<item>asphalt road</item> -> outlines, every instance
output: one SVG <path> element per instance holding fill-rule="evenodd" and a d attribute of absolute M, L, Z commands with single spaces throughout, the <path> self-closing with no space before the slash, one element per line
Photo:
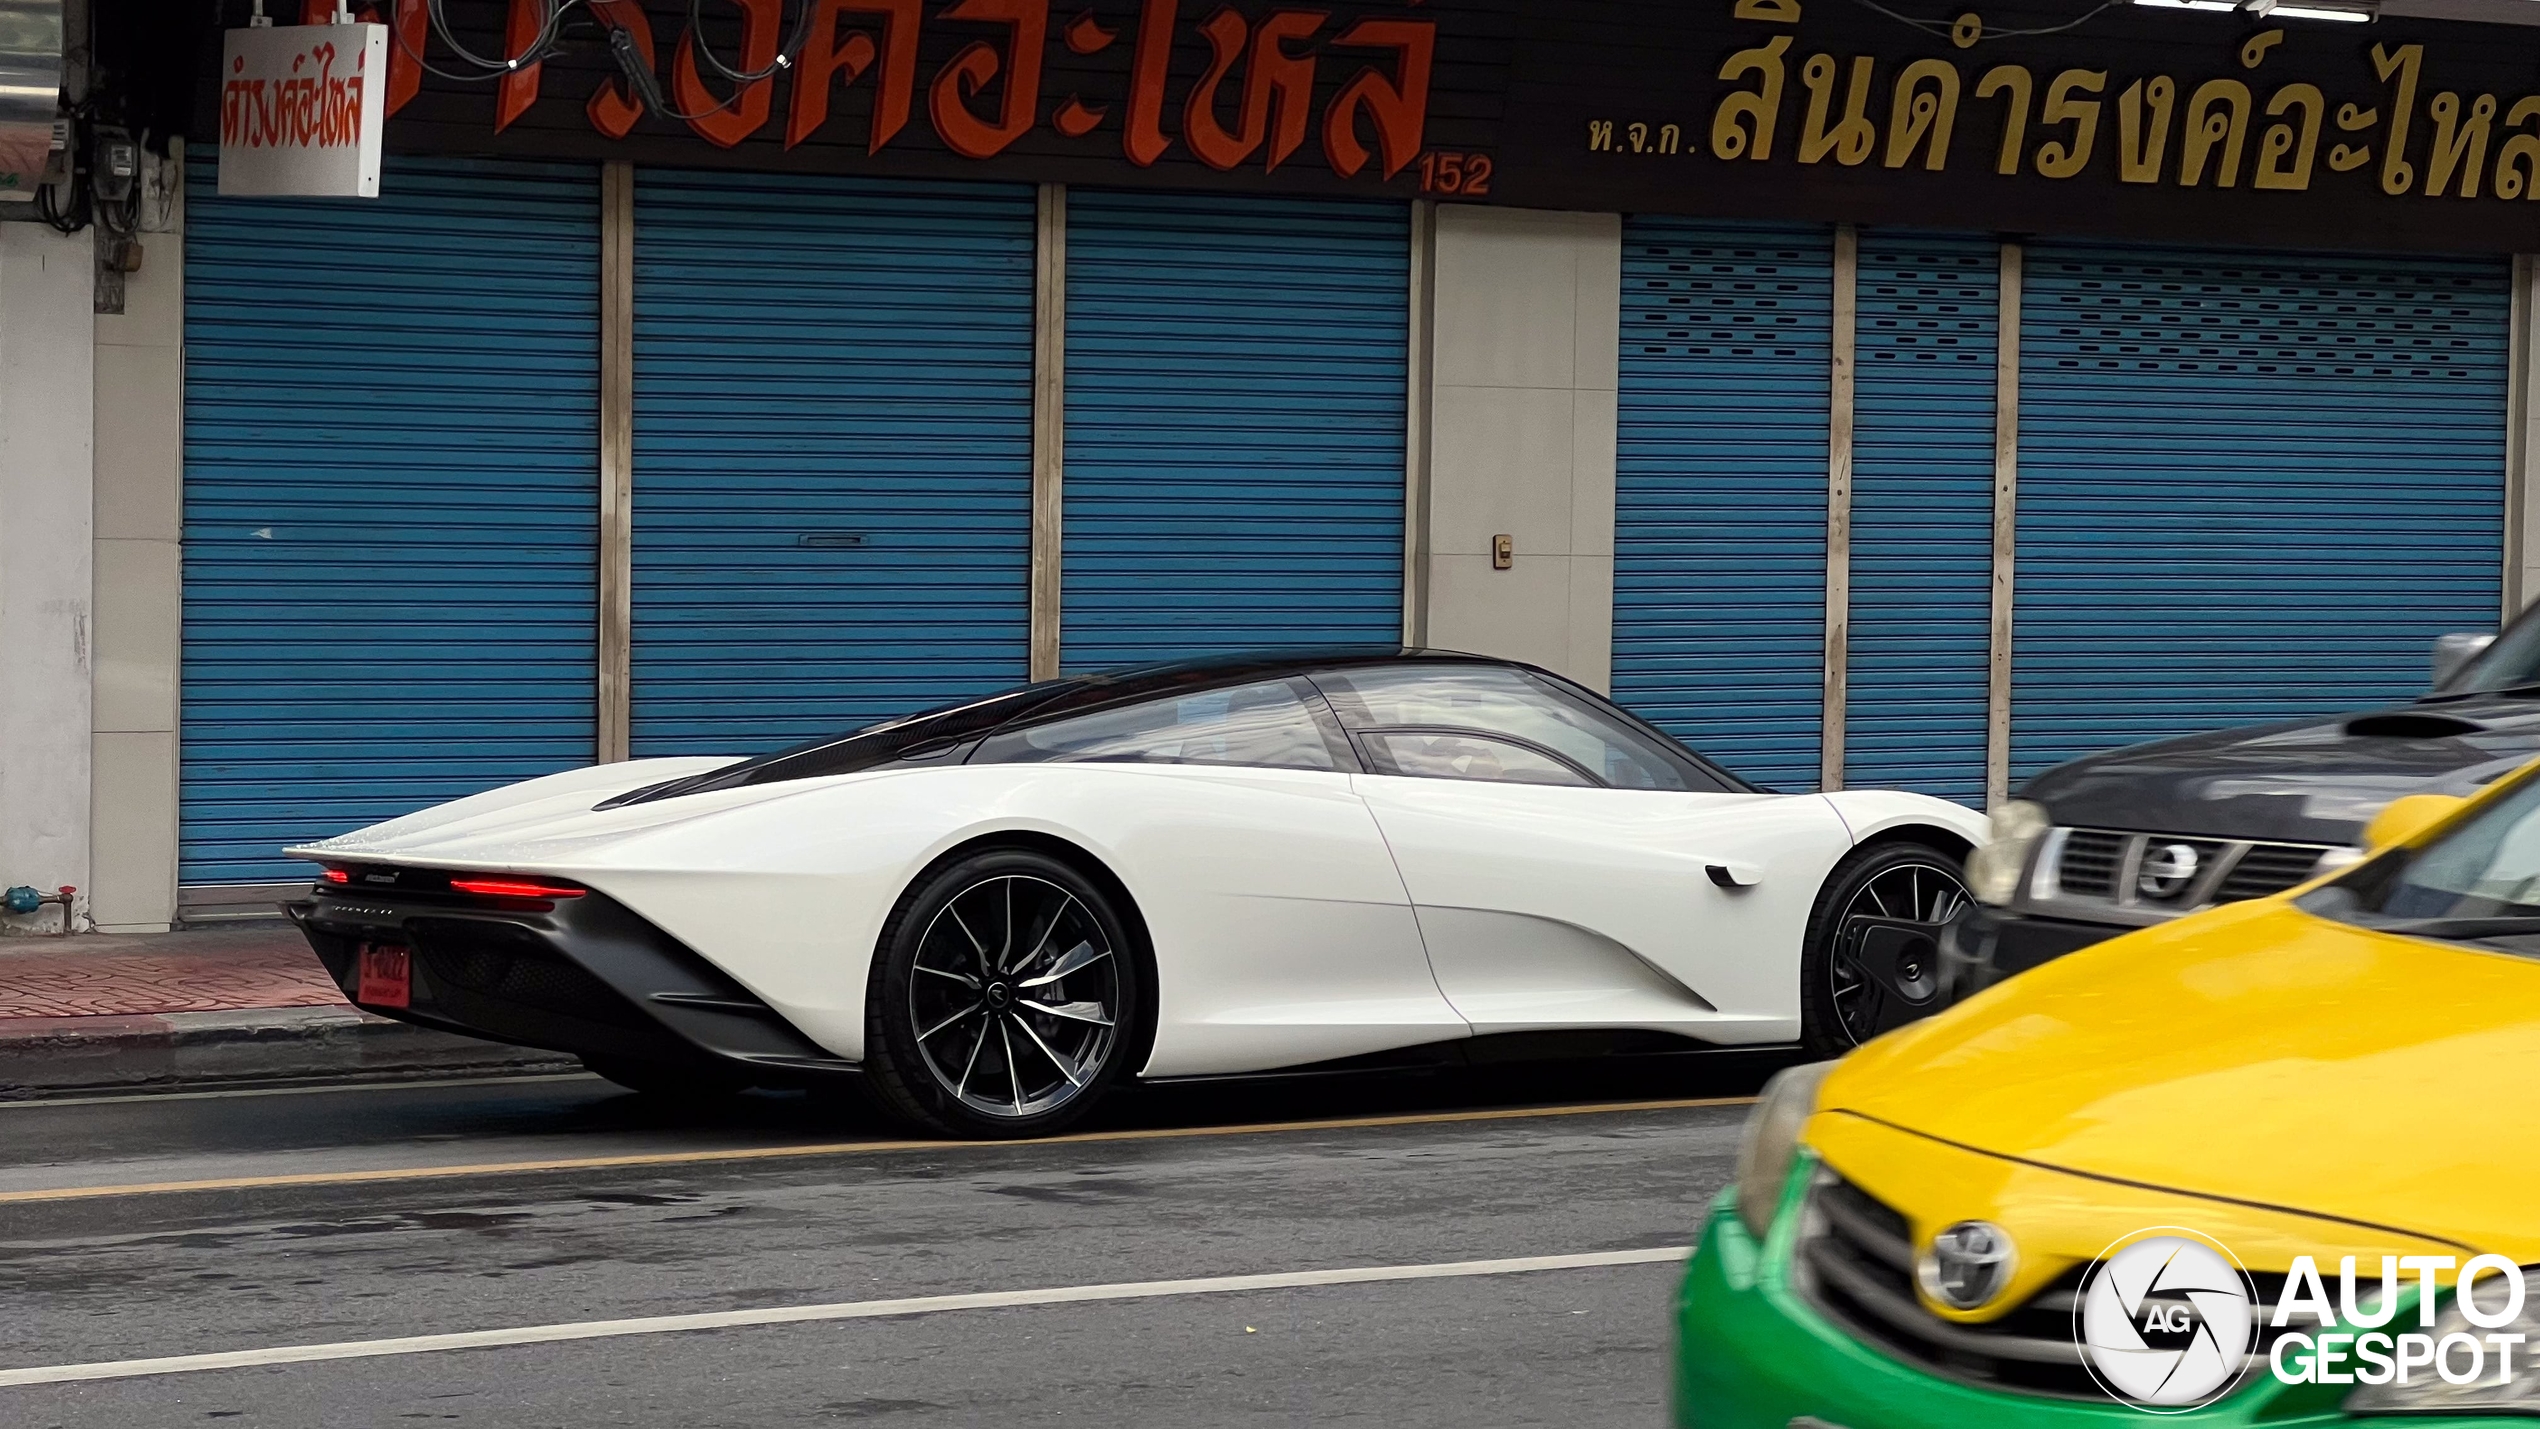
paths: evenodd
<path fill-rule="evenodd" d="M 590 1078 L 0 1107 L 0 1424 L 15 1426 L 303 1425 L 758 1426 L 874 1421 L 910 1425 L 1652 1425 L 1663 1421 L 1667 1306 L 1702 1205 L 1728 1176 L 1743 1105 L 1628 1105 L 1743 1097 L 1771 1063 L 1730 1059 L 1453 1078 L 1148 1092 L 1075 1139 L 1019 1145 L 914 1144 L 847 1107 L 765 1095 L 707 1107 L 662 1106 Z M 11 1371 L 349 1342 L 363 1355 L 46 1383 L 9 1383 Z M 734 1324 L 735 1311 L 845 1305 L 796 1323 Z M 659 1329 L 591 1324 L 705 1315 L 706 1328 Z M 461 1336 L 458 1347 L 387 1347 L 370 1342 L 412 1336 Z M 484 1344 L 482 1332 L 553 1326 L 528 1343 Z M 870 1302 L 949 1296 L 974 1301 L 874 1308 Z"/>

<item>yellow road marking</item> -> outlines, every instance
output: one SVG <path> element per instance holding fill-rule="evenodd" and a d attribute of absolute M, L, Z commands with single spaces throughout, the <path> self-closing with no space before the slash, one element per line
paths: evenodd
<path fill-rule="evenodd" d="M 41 1202 L 180 1193 L 376 1183 L 492 1175 L 653 1166 L 669 1166 L 910 1151 L 940 1151 L 1205 1138 L 1312 1131 L 1428 1125 L 1751 1105 L 1755 1097 L 1728 1097 L 1623 1102 L 1265 1123 L 1217 1127 L 1145 1129 L 1083 1133 L 1023 1141 L 890 1140 L 460 1164 L 455 1165 L 298 1173 L 112 1185 L 39 1188 L 0 1192 L 0 1204 Z"/>

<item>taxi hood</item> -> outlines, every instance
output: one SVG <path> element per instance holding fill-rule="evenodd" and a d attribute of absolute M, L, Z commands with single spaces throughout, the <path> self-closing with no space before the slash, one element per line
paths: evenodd
<path fill-rule="evenodd" d="M 2540 1219 L 2531 1214 L 2530 1186 L 2540 1175 L 2540 960 L 2492 950 L 2386 935 L 2317 918 L 2279 901 L 2232 906 L 2097 945 L 2011 979 L 1937 1017 L 1878 1039 L 1843 1062 L 1825 1082 L 1819 1109 L 1847 1112 L 1973 1150 L 2087 1176 L 2406 1230 L 2540 1262 Z"/>

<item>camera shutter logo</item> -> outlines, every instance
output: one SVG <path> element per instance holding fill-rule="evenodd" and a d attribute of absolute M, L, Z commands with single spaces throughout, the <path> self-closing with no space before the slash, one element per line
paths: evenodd
<path fill-rule="evenodd" d="M 2076 1337 L 2091 1374 L 2112 1397 L 2141 1409 L 2178 1412 L 2211 1404 L 2237 1385 L 2248 1367 L 2253 1334 L 2251 1281 L 2221 1246 L 2193 1232 L 2164 1228 L 2138 1233 L 2096 1262 L 2076 1304 Z"/>

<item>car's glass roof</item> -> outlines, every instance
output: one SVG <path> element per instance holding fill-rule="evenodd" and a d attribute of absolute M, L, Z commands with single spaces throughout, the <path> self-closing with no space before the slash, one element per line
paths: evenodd
<path fill-rule="evenodd" d="M 1238 652 L 1065 677 L 1010 689 L 984 698 L 931 709 L 618 795 L 599 807 L 614 807 L 718 789 L 850 773 L 897 761 L 923 759 L 936 752 L 947 753 L 976 736 L 1115 704 L 1128 703 L 1174 692 L 1303 674 L 1309 671 L 1413 659 L 1492 664 L 1509 663 L 1481 656 L 1406 648 L 1357 646 L 1299 650 Z"/>

